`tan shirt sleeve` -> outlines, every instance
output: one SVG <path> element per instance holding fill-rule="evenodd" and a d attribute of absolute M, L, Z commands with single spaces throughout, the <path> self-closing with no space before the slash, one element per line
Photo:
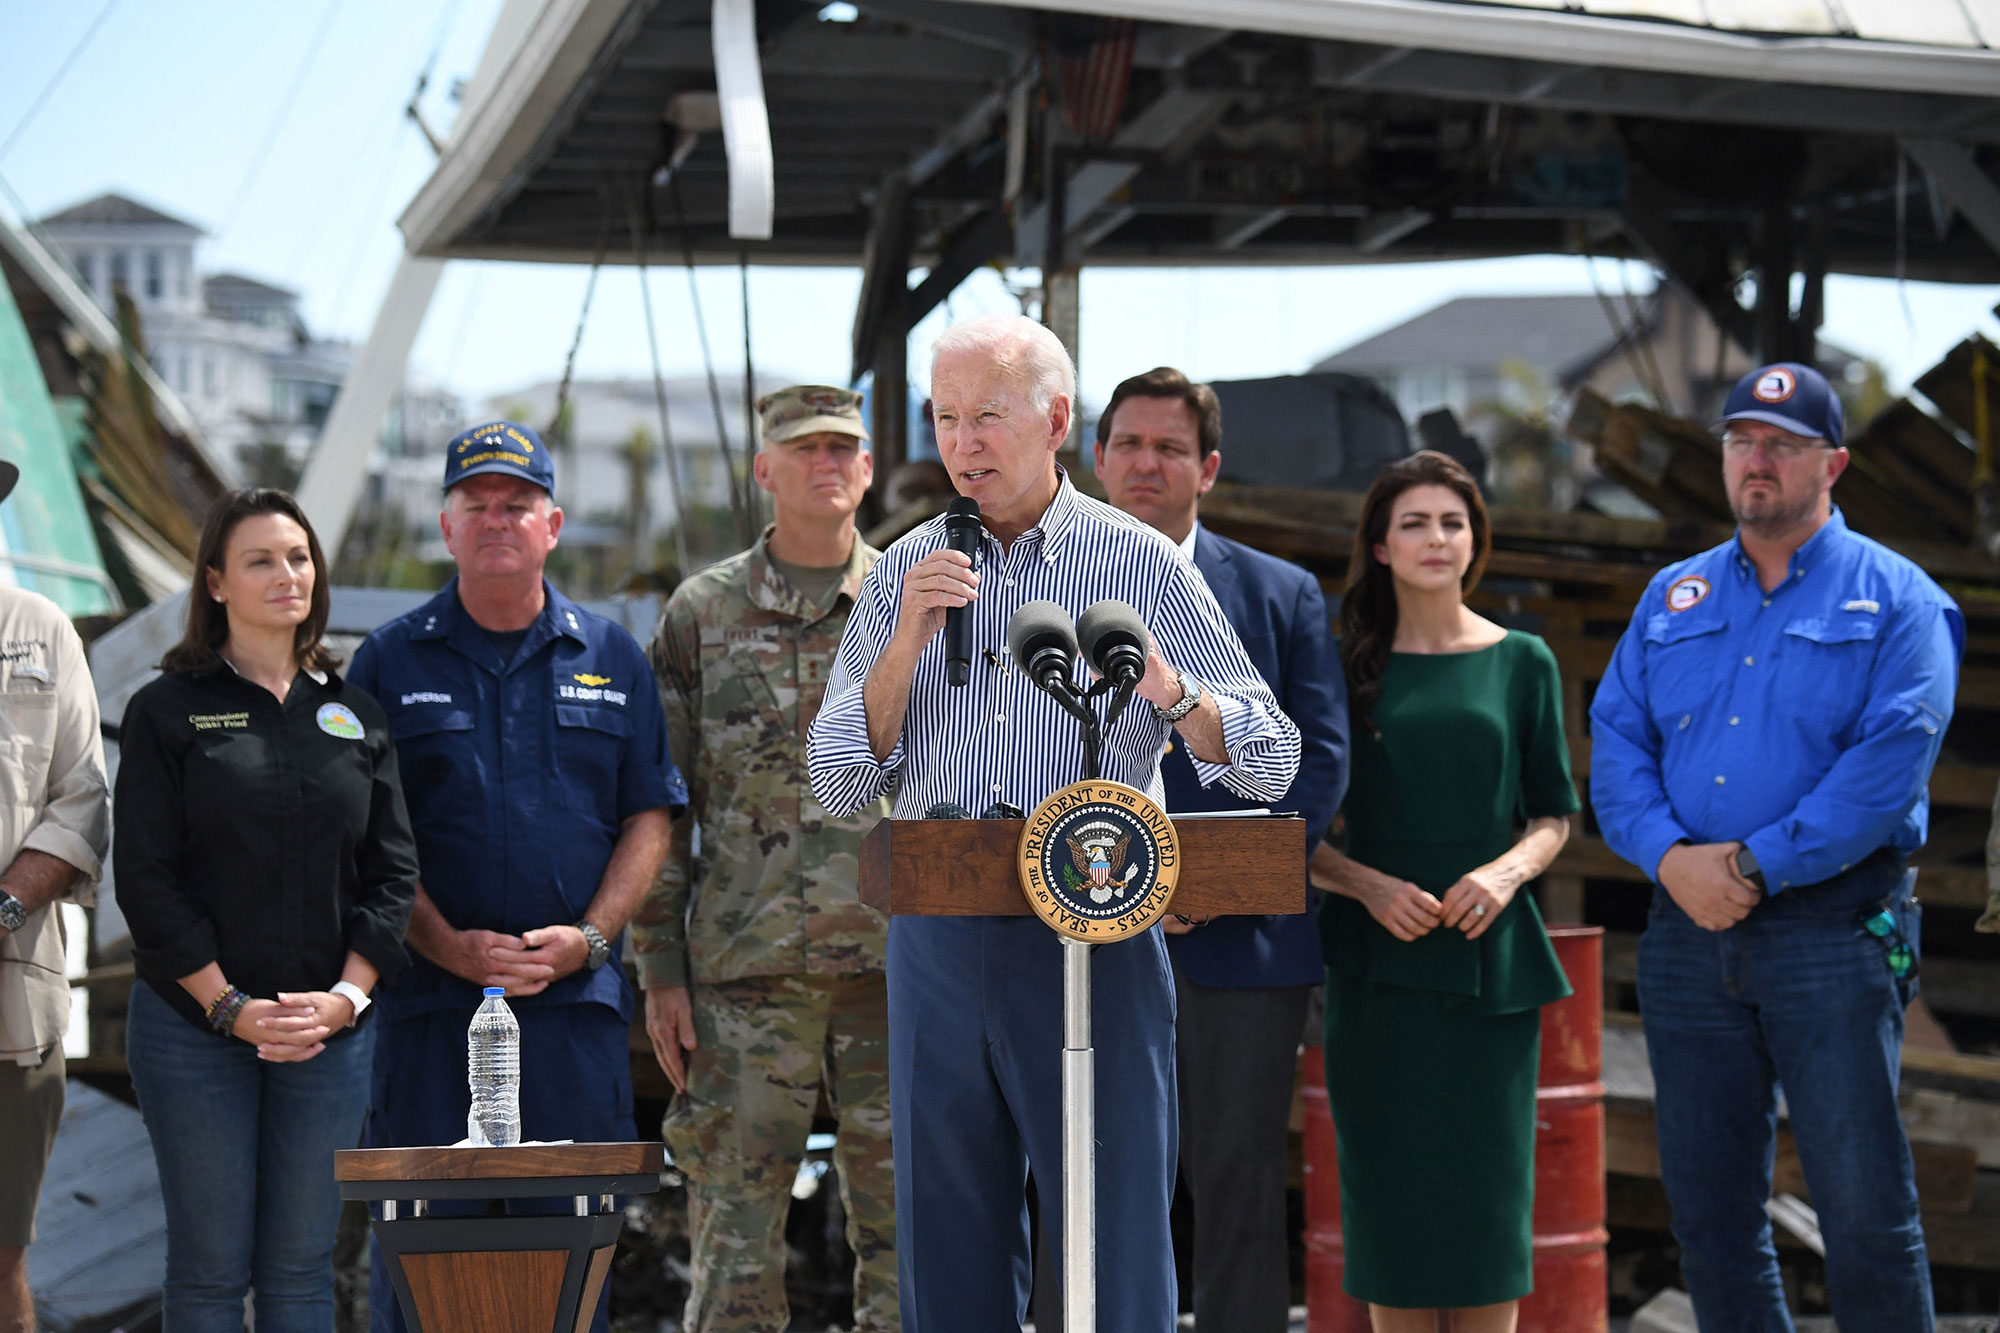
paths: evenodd
<path fill-rule="evenodd" d="M 36 595 L 0 589 L 0 769 L 0 790 L 0 866 L 10 865 L 24 848 L 55 856 L 83 872 L 65 896 L 89 904 L 109 843 L 110 819 L 96 696 L 79 636 L 57 606 Z M 0 1060 L 35 1065 L 42 1051 L 60 1040 L 67 1023 L 69 999 L 61 909 L 54 903 L 33 912 L 23 930 L 0 940 Z"/>
<path fill-rule="evenodd" d="M 87 905 L 92 902 L 110 837 L 110 809 L 101 738 L 98 702 L 80 638 L 66 619 L 53 626 L 57 702 L 50 744 L 46 793 L 39 817 L 29 828 L 19 847 L 45 852 L 76 866 L 82 873 L 67 895 Z"/>

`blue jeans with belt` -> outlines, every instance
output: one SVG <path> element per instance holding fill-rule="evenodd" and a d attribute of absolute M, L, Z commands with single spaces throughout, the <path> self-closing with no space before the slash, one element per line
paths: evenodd
<path fill-rule="evenodd" d="M 1823 1235 L 1831 1306 L 1843 1333 L 1926 1333 L 1935 1325 L 1911 1155 L 1896 1101 L 1905 1010 L 1915 985 L 1894 979 L 1882 943 L 1862 929 L 1859 913 L 1870 904 L 1889 904 L 1912 947 L 1918 943 L 1920 914 L 1912 893 L 1915 875 L 1898 860 L 1879 855 L 1840 877 L 1769 897 L 1736 927 L 1713 933 L 1696 926 L 1662 888 L 1656 890 L 1639 952 L 1638 991 L 1656 1090 L 1661 1169 L 1696 1317 L 1704 1333 L 1787 1333 L 1791 1330 L 1767 1213 L 1776 1143 L 1776 1089 L 1782 1087 L 1794 1139 Z"/>
<path fill-rule="evenodd" d="M 168 1234 L 163 1333 L 243 1333 L 245 1295 L 254 1288 L 257 1333 L 327 1333 L 334 1323 L 332 1258 L 341 1207 L 332 1154 L 358 1145 L 368 1093 L 375 1028 L 368 1024 L 303 1063 L 260 1061 L 253 1046 L 194 1027 L 141 980 L 131 990 L 127 1020 L 127 1062 L 159 1168 Z"/>

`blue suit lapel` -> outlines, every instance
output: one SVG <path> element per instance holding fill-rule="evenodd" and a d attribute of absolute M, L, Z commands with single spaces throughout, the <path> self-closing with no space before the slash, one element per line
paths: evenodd
<path fill-rule="evenodd" d="M 1232 555 L 1224 543 L 1204 529 L 1197 534 L 1194 563 L 1225 613 L 1233 619 L 1240 610 L 1239 593 L 1235 563 Z"/>

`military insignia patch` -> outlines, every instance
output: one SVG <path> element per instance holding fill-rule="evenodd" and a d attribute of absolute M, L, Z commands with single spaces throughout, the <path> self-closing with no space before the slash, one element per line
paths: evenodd
<path fill-rule="evenodd" d="M 1058 932 L 1087 942 L 1102 943 L 1128 938 L 1152 926 L 1164 914 L 1176 886 L 1180 867 L 1179 849 L 1172 820 L 1144 793 L 1115 781 L 1087 781 L 1073 784 L 1050 795 L 1027 818 L 1019 848 L 1019 870 L 1024 893 L 1033 911 Z"/>

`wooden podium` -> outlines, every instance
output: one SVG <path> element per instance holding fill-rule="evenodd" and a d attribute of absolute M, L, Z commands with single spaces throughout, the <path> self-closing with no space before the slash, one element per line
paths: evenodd
<path fill-rule="evenodd" d="M 1023 832 L 1038 816 L 1027 819 L 881 820 L 862 841 L 860 866 L 861 900 L 891 915 L 1037 916 L 1023 889 Z M 1194 816 L 1172 819 L 1177 858 L 1175 888 L 1162 910 L 1193 918 L 1233 915 L 1300 914 L 1307 910 L 1305 820 L 1296 816 Z M 1095 1237 L 1097 1228 L 1090 944 L 1059 928 L 1063 953 L 1062 1122 L 1063 1153 L 1062 1304 L 1064 1333 L 1096 1333 Z"/>
<path fill-rule="evenodd" d="M 1033 915 L 1018 880 L 1017 852 L 1025 820 L 974 819 L 970 820 L 881 820 L 865 837 L 861 848 L 860 897 L 870 906 L 891 915 Z M 1304 820 L 1296 816 L 1196 816 L 1173 819 L 1185 864 L 1169 911 L 1193 918 L 1227 915 L 1303 914 L 1307 909 Z"/>
<path fill-rule="evenodd" d="M 656 1192 L 664 1162 L 663 1144 L 656 1142 L 347 1150 L 335 1153 L 335 1172 L 343 1198 L 381 1203 L 381 1217 L 372 1224 L 410 1333 L 578 1333 L 588 1329 L 609 1272 L 623 1218 L 615 1196 Z M 568 1211 L 540 1215 L 431 1216 L 430 1201 L 571 1198 Z"/>

